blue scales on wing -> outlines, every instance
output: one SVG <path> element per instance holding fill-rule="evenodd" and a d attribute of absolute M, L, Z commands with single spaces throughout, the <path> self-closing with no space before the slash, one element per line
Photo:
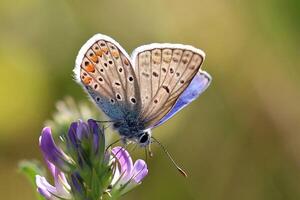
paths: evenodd
<path fill-rule="evenodd" d="M 203 71 L 199 71 L 190 84 L 180 96 L 177 101 L 173 107 L 168 113 L 168 114 L 163 117 L 155 126 L 156 127 L 162 124 L 171 118 L 178 112 L 189 104 L 201 95 L 208 87 L 209 86 L 212 79 L 210 75 L 207 72 Z"/>

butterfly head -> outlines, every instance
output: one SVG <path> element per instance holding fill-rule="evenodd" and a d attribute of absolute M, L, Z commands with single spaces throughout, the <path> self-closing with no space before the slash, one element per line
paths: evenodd
<path fill-rule="evenodd" d="M 151 131 L 149 128 L 148 130 L 144 130 L 140 133 L 138 134 L 136 138 L 138 143 L 141 147 L 145 147 L 149 145 L 151 141 Z"/>

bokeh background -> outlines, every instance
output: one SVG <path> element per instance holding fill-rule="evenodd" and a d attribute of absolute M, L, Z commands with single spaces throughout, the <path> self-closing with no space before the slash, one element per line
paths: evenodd
<path fill-rule="evenodd" d="M 30 200 L 35 198 L 35 192 L 25 178 L 18 171 L 17 164 L 20 159 L 42 159 L 38 147 L 38 136 L 45 120 L 50 118 L 55 109 L 55 103 L 68 95 L 79 101 L 88 99 L 81 88 L 72 79 L 72 71 L 78 50 L 89 37 L 96 33 L 104 33 L 114 38 L 129 52 L 139 45 L 155 42 L 166 42 L 191 44 L 204 50 L 207 55 L 203 68 L 212 75 L 213 81 L 210 87 L 200 98 L 163 126 L 155 129 L 154 134 L 165 145 L 175 158 L 189 172 L 189 178 L 185 179 L 179 175 L 159 148 L 154 146 L 155 157 L 149 162 L 150 174 L 140 187 L 127 195 L 124 199 L 187 199 L 220 200 L 300 200 L 300 94 L 299 90 L 300 76 L 300 11 L 300 4 L 298 0 L 183 0 L 99 0 L 95 1 L 65 0 L 1 0 L 0 5 L 0 157 L 0 199 Z"/>

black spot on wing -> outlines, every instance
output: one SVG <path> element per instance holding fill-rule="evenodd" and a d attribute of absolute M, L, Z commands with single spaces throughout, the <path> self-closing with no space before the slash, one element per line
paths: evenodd
<path fill-rule="evenodd" d="M 162 86 L 162 88 L 166 90 L 167 93 L 170 93 L 170 91 L 168 87 L 166 86 Z"/>

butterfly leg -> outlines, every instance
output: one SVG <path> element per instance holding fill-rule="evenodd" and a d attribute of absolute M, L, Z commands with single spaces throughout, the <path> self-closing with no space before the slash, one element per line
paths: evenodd
<path fill-rule="evenodd" d="M 121 140 L 124 146 L 127 146 L 130 142 L 126 137 L 122 137 Z"/>

